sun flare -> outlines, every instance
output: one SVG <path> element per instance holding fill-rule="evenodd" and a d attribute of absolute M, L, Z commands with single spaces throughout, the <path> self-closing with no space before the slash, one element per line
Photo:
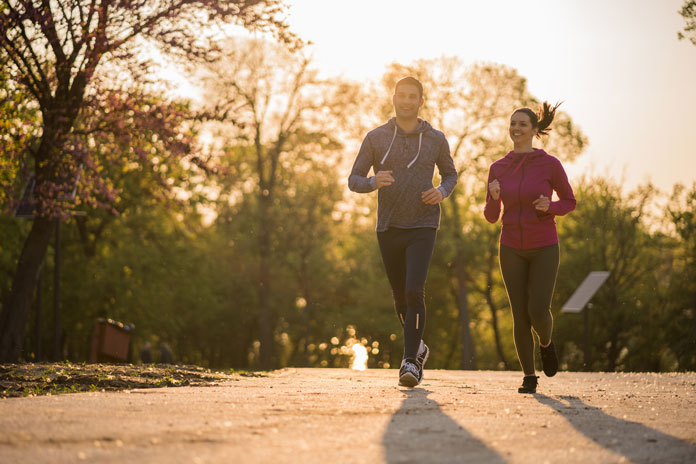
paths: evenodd
<path fill-rule="evenodd" d="M 351 367 L 352 370 L 356 370 L 363 371 L 367 369 L 368 354 L 366 349 L 361 343 L 356 343 L 352 345 L 351 349 L 353 352 L 353 361 Z"/>

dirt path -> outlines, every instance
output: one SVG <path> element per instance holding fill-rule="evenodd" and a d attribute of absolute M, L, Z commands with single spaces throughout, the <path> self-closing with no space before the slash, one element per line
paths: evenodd
<path fill-rule="evenodd" d="M 396 370 L 372 370 L 361 372 L 338 369 L 287 369 L 259 377 L 236 377 L 217 386 L 144 389 L 119 392 L 97 392 L 0 400 L 0 463 L 70 463 L 74 462 L 137 463 L 404 463 L 459 462 L 556 463 L 621 462 L 696 463 L 696 374 L 633 374 L 561 373 L 550 379 L 541 377 L 538 395 L 521 395 L 515 392 L 522 375 L 515 372 L 427 371 L 423 385 L 411 390 L 396 386 Z"/>

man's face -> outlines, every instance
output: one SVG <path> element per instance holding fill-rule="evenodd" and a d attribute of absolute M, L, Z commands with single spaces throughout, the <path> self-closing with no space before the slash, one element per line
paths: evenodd
<path fill-rule="evenodd" d="M 393 100 L 396 116 L 400 118 L 413 118 L 417 117 L 419 109 L 423 105 L 424 101 L 422 97 L 419 93 L 418 87 L 411 84 L 401 84 L 396 88 Z"/>

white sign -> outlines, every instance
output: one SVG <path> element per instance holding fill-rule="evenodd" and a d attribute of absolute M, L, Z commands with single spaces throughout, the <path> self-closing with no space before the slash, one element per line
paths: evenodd
<path fill-rule="evenodd" d="M 582 310 L 592 297 L 605 281 L 608 277 L 610 273 L 606 271 L 592 271 L 588 275 L 582 283 L 575 291 L 562 308 L 561 312 L 569 312 L 573 313 L 582 311 Z"/>

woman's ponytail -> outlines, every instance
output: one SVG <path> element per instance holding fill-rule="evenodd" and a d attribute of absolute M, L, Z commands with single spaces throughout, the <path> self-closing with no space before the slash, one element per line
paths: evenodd
<path fill-rule="evenodd" d="M 560 106 L 560 102 L 553 106 L 551 106 L 548 102 L 544 101 L 540 107 L 539 112 L 537 117 L 538 119 L 538 128 L 537 137 L 541 138 L 543 136 L 548 135 L 551 129 L 549 127 L 554 119 L 557 108 Z"/>
<path fill-rule="evenodd" d="M 512 113 L 523 112 L 529 116 L 532 127 L 538 129 L 536 136 L 539 138 L 546 135 L 551 131 L 550 126 L 555 116 L 556 111 L 561 103 L 551 106 L 548 102 L 544 101 L 540 106 L 538 113 L 527 107 L 517 109 Z"/>

